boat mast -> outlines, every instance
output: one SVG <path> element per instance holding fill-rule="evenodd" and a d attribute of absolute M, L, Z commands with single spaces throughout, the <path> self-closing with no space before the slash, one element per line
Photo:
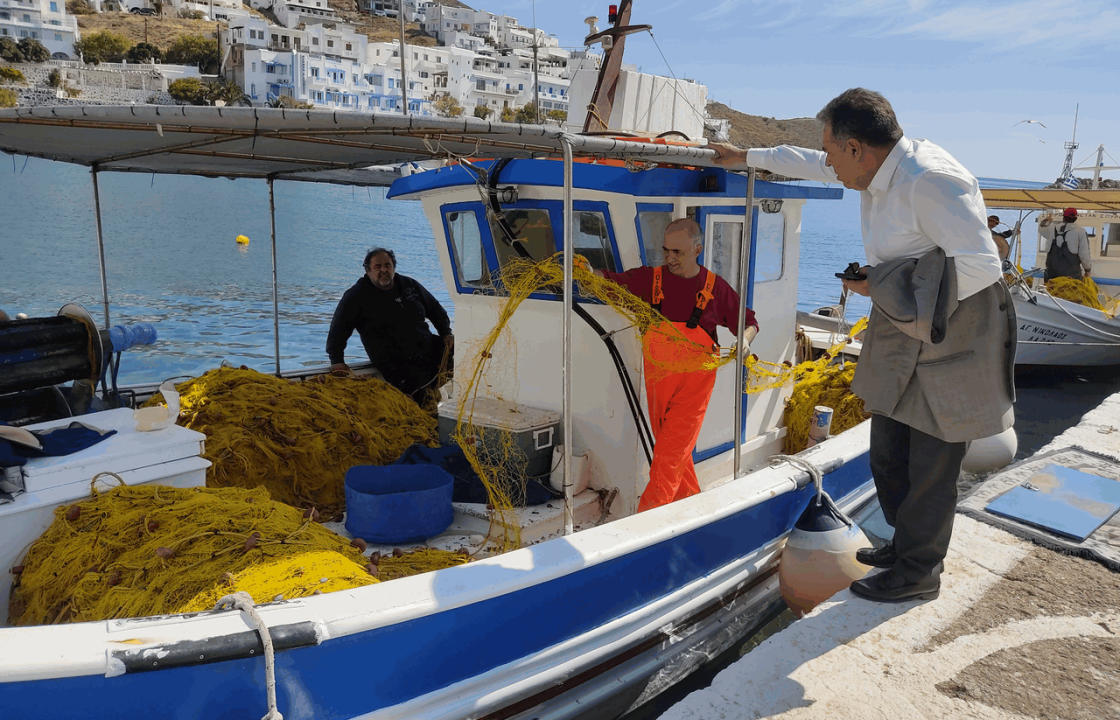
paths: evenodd
<path fill-rule="evenodd" d="M 583 128 L 584 133 L 609 130 L 608 125 L 613 106 L 623 56 L 625 37 L 629 33 L 651 30 L 651 25 L 628 25 L 631 9 L 631 0 L 621 0 L 620 6 L 609 6 L 614 13 L 609 17 L 612 27 L 600 32 L 593 32 L 584 39 L 585 46 L 589 46 L 597 42 L 601 42 L 605 51 L 594 91 L 589 102 Z"/>
<path fill-rule="evenodd" d="M 1073 129 L 1073 134 L 1070 141 L 1064 144 L 1066 155 L 1061 172 L 1058 178 L 1057 183 L 1061 185 L 1069 185 L 1069 183 L 1074 182 L 1073 175 L 1073 155 L 1078 146 L 1076 142 L 1076 129 L 1079 110 L 1079 103 L 1075 108 L 1075 119 Z"/>

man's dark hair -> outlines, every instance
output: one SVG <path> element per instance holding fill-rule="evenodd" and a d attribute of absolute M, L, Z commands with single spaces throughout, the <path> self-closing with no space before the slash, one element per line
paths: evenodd
<path fill-rule="evenodd" d="M 817 114 L 817 118 L 828 126 L 834 139 L 839 142 L 852 138 L 872 146 L 881 147 L 892 146 L 902 137 L 903 133 L 890 103 L 879 93 L 862 88 L 854 88 L 846 91 L 832 100 Z"/>
<path fill-rule="evenodd" d="M 397 264 L 394 252 L 386 248 L 378 247 L 370 250 L 366 255 L 363 262 L 363 266 L 368 272 L 372 257 L 378 254 L 386 254 L 392 262 L 394 269 L 396 268 Z"/>

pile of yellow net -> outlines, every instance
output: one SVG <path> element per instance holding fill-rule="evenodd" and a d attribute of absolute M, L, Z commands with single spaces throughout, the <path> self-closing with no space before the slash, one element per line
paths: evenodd
<path fill-rule="evenodd" d="M 18 571 L 9 609 L 9 625 L 48 624 L 198 611 L 212 608 L 220 597 L 239 590 L 246 591 L 259 603 L 307 596 L 368 585 L 376 582 L 467 562 L 466 555 L 431 549 L 366 558 L 358 541 L 350 543 L 313 520 L 308 512 L 271 500 L 263 489 L 170 488 L 162 485 L 121 486 L 74 504 L 57 508 L 52 526 L 30 547 Z"/>
<path fill-rule="evenodd" d="M 1102 311 L 1108 317 L 1115 317 L 1120 309 L 1120 297 L 1109 297 L 1100 292 L 1099 288 L 1091 277 L 1085 277 L 1081 279 L 1069 277 L 1057 277 L 1045 282 L 1047 291 L 1051 296 L 1073 302 Z"/>
<path fill-rule="evenodd" d="M 181 395 L 180 423 L 207 436 L 204 456 L 213 463 L 207 474 L 208 487 L 265 487 L 272 498 L 296 507 L 316 507 L 327 521 L 340 518 L 344 509 L 343 479 L 347 469 L 355 465 L 392 463 L 413 443 L 436 444 L 436 420 L 408 397 L 381 379 L 317 376 L 302 382 L 286 380 L 252 370 L 222 367 L 177 386 Z M 158 394 L 150 402 L 162 400 Z"/>

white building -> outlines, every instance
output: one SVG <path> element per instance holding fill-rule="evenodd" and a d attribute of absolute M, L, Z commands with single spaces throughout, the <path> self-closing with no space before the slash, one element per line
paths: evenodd
<path fill-rule="evenodd" d="M 273 12 L 280 23 L 289 28 L 296 28 L 301 22 L 305 23 L 337 20 L 337 14 L 329 5 L 328 0 L 276 0 L 272 5 Z"/>
<path fill-rule="evenodd" d="M 24 38 L 31 38 L 39 41 L 50 51 L 53 57 L 64 59 L 75 58 L 74 44 L 81 38 L 76 19 L 66 13 L 65 0 L 0 0 L 0 37 L 6 36 L 18 41 Z"/>

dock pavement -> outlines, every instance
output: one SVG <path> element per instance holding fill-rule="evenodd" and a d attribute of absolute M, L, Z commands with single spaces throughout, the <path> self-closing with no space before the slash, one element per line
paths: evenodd
<path fill-rule="evenodd" d="M 845 590 L 765 641 L 714 677 L 710 687 L 693 692 L 660 716 L 662 720 L 743 720 L 751 718 L 780 718 L 784 720 L 945 720 L 961 718 L 988 720 L 1120 720 L 1120 574 L 1095 561 L 1055 552 L 958 513 L 939 598 L 933 601 L 881 604 L 861 599 Z M 1116 457 L 1120 451 L 1120 396 L 1117 392 L 1031 457 L 1074 446 Z"/>

